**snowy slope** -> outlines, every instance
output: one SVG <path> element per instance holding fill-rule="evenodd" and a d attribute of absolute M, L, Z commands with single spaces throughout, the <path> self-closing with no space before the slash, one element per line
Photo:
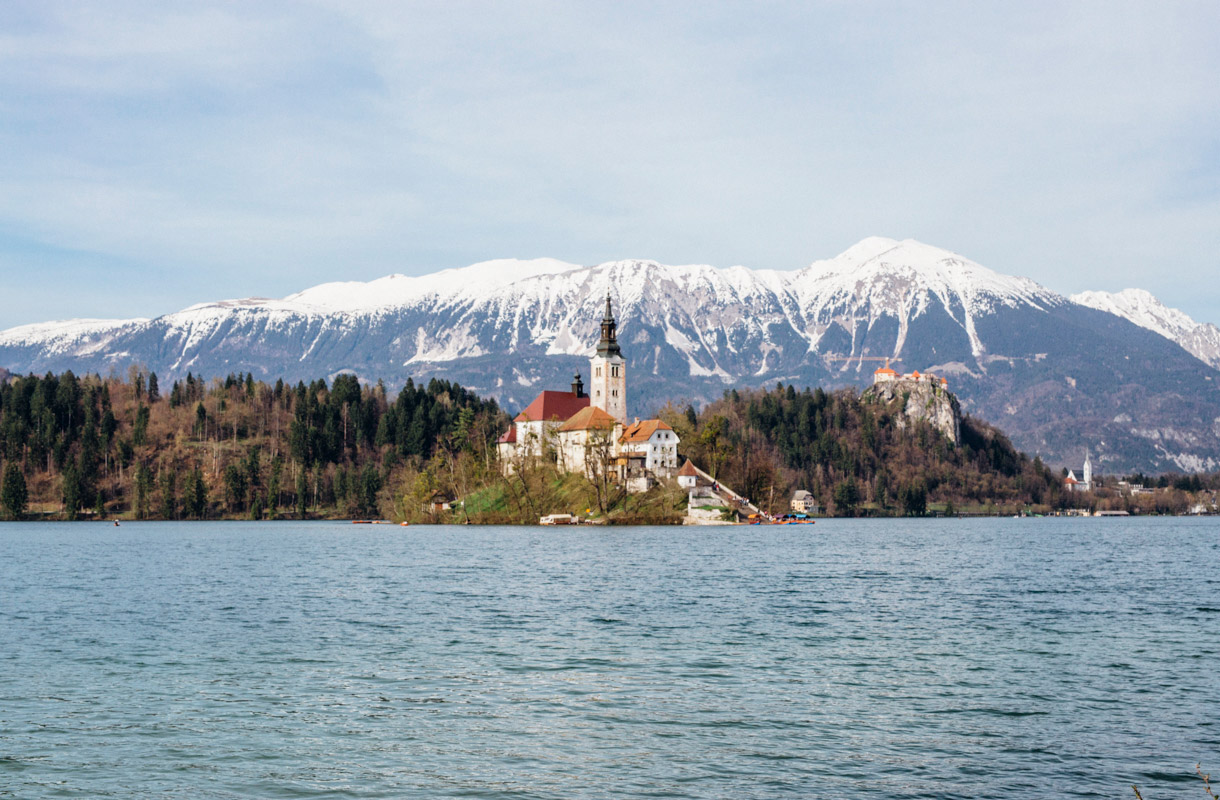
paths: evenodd
<path fill-rule="evenodd" d="M 796 302 L 816 332 L 835 321 L 847 318 L 871 325 L 886 314 L 898 320 L 898 333 L 893 350 L 882 355 L 901 356 L 911 321 L 938 306 L 964 330 L 976 359 L 987 350 L 974 322 L 979 315 L 991 313 L 999 306 L 1015 308 L 1023 305 L 1038 309 L 1063 304 L 1063 298 L 1030 280 L 1001 275 L 959 255 L 912 240 L 898 241 L 881 237 L 869 237 L 831 260 L 819 261 L 798 273 L 790 284 Z"/>
<path fill-rule="evenodd" d="M 0 331 L 0 348 L 37 348 L 49 353 L 61 354 L 68 353 L 90 354 L 103 351 L 116 335 L 139 328 L 151 321 L 143 317 L 125 320 L 101 319 L 80 319 L 30 324 Z"/>
<path fill-rule="evenodd" d="M 796 272 L 665 264 L 632 258 L 585 267 L 551 259 L 491 261 L 417 277 L 393 275 L 371 281 L 324 283 L 281 299 L 252 298 L 203 303 L 151 320 L 82 320 L 31 325 L 0 332 L 0 365 L 15 372 L 108 371 L 136 362 L 158 372 L 162 380 L 245 372 L 267 379 L 309 380 L 346 371 L 393 386 L 411 378 L 447 377 L 517 409 L 543 387 L 567 386 L 574 371 L 586 369 L 607 293 L 612 295 L 631 375 L 629 407 L 646 413 L 668 399 L 705 401 L 730 388 L 786 383 L 829 386 L 867 383 L 878 364 L 855 357 L 896 357 L 900 367 L 946 374 L 965 407 L 1010 431 L 1016 444 L 1049 460 L 1079 461 L 1087 445 L 1107 467 L 1158 469 L 1167 465 L 1220 467 L 1220 373 L 1201 369 L 1197 357 L 1220 366 L 1220 340 L 1214 327 L 1198 325 L 1143 293 L 1074 298 L 1081 306 L 1027 279 L 1002 275 L 955 253 L 914 241 L 874 237 Z"/>
<path fill-rule="evenodd" d="M 464 268 L 450 269 L 415 277 L 396 274 L 368 282 L 336 282 L 319 285 L 289 296 L 283 301 L 303 309 L 315 309 L 332 312 L 365 312 L 410 305 L 429 298 L 486 297 L 515 282 L 543 275 L 553 275 L 578 269 L 576 265 L 553 259 L 542 258 L 529 260 L 503 259 L 481 262 Z"/>
<path fill-rule="evenodd" d="M 1072 295 L 1070 299 L 1076 303 L 1117 315 L 1175 342 L 1204 362 L 1215 368 L 1220 368 L 1220 329 L 1209 323 L 1198 323 L 1182 311 L 1168 307 L 1146 290 L 1130 288 L 1117 293 L 1090 291 Z"/>

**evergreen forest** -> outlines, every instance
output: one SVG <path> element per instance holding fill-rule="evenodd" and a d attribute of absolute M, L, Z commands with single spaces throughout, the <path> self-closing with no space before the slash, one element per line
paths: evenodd
<path fill-rule="evenodd" d="M 1161 490 L 1133 498 L 1116 489 L 1117 479 L 1102 481 L 1094 492 L 1076 493 L 1062 488 L 1066 471 L 1054 470 L 1016 450 L 1001 430 L 968 415 L 962 417 L 960 439 L 956 445 L 924 421 L 903 420 L 899 409 L 853 390 L 800 389 L 780 384 L 769 390 L 731 390 L 701 410 L 666 407 L 661 416 L 678 432 L 686 455 L 765 510 L 782 514 L 796 489 L 811 491 L 825 513 L 844 516 L 883 515 L 1052 513 L 1067 510 L 1126 510 L 1132 513 L 1183 513 L 1195 503 L 1212 500 L 1220 484 L 1220 476 L 1128 476 L 1130 481 Z"/>
<path fill-rule="evenodd" d="M 15 377 L 0 380 L 0 515 L 28 519 L 390 519 L 406 521 L 536 523 L 542 513 L 578 513 L 620 522 L 677 522 L 685 514 L 686 494 L 671 480 L 640 496 L 580 475 L 563 475 L 546 459 L 504 476 L 494 442 L 511 422 L 495 403 L 447 380 L 407 383 L 392 395 L 383 384 L 363 385 L 352 374 L 295 385 L 257 381 L 250 374 L 207 380 L 192 375 L 163 387 L 155 374 L 132 367 L 124 378 L 73 374 Z M 897 410 L 850 390 L 799 389 L 781 384 L 770 390 L 730 391 L 701 410 L 666 406 L 659 414 L 681 437 L 680 453 L 769 512 L 783 513 L 796 489 L 811 491 L 823 513 L 846 516 L 1042 512 L 1069 509 L 1121 508 L 1137 513 L 1181 513 L 1220 489 L 1218 476 L 1128 476 L 1159 491 L 1133 499 L 1102 482 L 1094 493 L 1065 492 L 1061 474 L 1015 450 L 999 429 L 966 416 L 956 446 L 925 422 L 902 420 Z"/>

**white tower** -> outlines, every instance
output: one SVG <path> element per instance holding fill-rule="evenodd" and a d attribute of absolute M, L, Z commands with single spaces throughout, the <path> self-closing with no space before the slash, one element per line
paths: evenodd
<path fill-rule="evenodd" d="M 625 364 L 616 337 L 616 324 L 611 309 L 611 298 L 607 293 L 605 314 L 601 322 L 601 336 L 595 355 L 591 358 L 590 373 L 590 389 L 589 393 L 591 405 L 602 409 L 622 423 L 626 425 L 626 395 Z"/>
<path fill-rule="evenodd" d="M 1083 483 L 1091 490 L 1092 478 L 1092 468 L 1088 450 L 1086 448 L 1086 456 L 1083 467 Z"/>

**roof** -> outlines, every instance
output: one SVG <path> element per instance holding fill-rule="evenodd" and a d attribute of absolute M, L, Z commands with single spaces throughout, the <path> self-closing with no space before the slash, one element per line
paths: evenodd
<path fill-rule="evenodd" d="M 622 442 L 647 442 L 657 430 L 662 430 L 672 431 L 672 428 L 662 421 L 655 419 L 649 420 L 638 420 L 626 427 L 620 440 Z"/>
<path fill-rule="evenodd" d="M 912 377 L 916 378 L 920 377 L 920 372 L 916 369 L 911 373 Z"/>
<path fill-rule="evenodd" d="M 676 475 L 679 477 L 697 477 L 698 473 L 691 461 L 687 459 Z"/>
<path fill-rule="evenodd" d="M 793 500 L 797 501 L 811 499 L 812 495 L 809 491 L 805 490 L 798 490 L 794 493 Z"/>
<path fill-rule="evenodd" d="M 497 444 L 511 444 L 516 443 L 517 439 L 516 432 L 516 424 L 510 425 L 509 429 L 497 439 Z"/>
<path fill-rule="evenodd" d="M 515 417 L 513 421 L 537 421 L 554 420 L 565 421 L 569 419 L 582 409 L 591 405 L 589 396 L 578 397 L 572 392 L 544 390 L 522 411 Z"/>
<path fill-rule="evenodd" d="M 880 367 L 874 371 L 874 375 L 895 375 L 899 374 L 894 370 L 886 366 L 884 367 Z"/>
<path fill-rule="evenodd" d="M 558 431 L 573 431 L 594 429 L 611 430 L 618 424 L 617 420 L 601 408 L 594 406 L 587 406 L 579 411 L 559 427 Z"/>

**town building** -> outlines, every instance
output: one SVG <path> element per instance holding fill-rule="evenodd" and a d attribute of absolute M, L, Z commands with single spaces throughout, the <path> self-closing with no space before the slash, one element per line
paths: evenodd
<path fill-rule="evenodd" d="M 632 491 L 644 491 L 660 477 L 670 477 L 677 471 L 679 438 L 670 426 L 657 419 L 627 421 L 627 368 L 617 337 L 617 325 L 612 312 L 611 299 L 607 294 L 605 312 L 600 324 L 600 338 L 590 360 L 590 390 L 586 394 L 580 374 L 575 375 L 570 392 L 545 390 L 514 418 L 512 426 L 496 441 L 502 469 L 509 475 L 526 459 L 551 459 L 561 471 L 597 477 L 609 469 Z"/>
<path fill-rule="evenodd" d="M 800 513 L 817 513 L 818 509 L 818 504 L 814 495 L 810 492 L 806 490 L 797 490 L 794 494 L 790 502 L 790 507 L 793 512 Z"/>
<path fill-rule="evenodd" d="M 1093 484 L 1092 467 L 1088 451 L 1086 450 L 1085 460 L 1081 472 L 1081 477 L 1077 478 L 1075 470 L 1069 470 L 1067 476 L 1064 481 L 1064 488 L 1070 491 L 1086 492 L 1093 490 Z"/>
<path fill-rule="evenodd" d="M 874 371 L 873 384 L 903 381 L 907 381 L 919 383 L 927 383 L 947 389 L 948 383 L 946 378 L 936 376 L 930 373 L 924 373 L 914 370 L 910 373 L 902 374 L 891 368 L 887 358 L 885 366 L 881 367 Z"/>

